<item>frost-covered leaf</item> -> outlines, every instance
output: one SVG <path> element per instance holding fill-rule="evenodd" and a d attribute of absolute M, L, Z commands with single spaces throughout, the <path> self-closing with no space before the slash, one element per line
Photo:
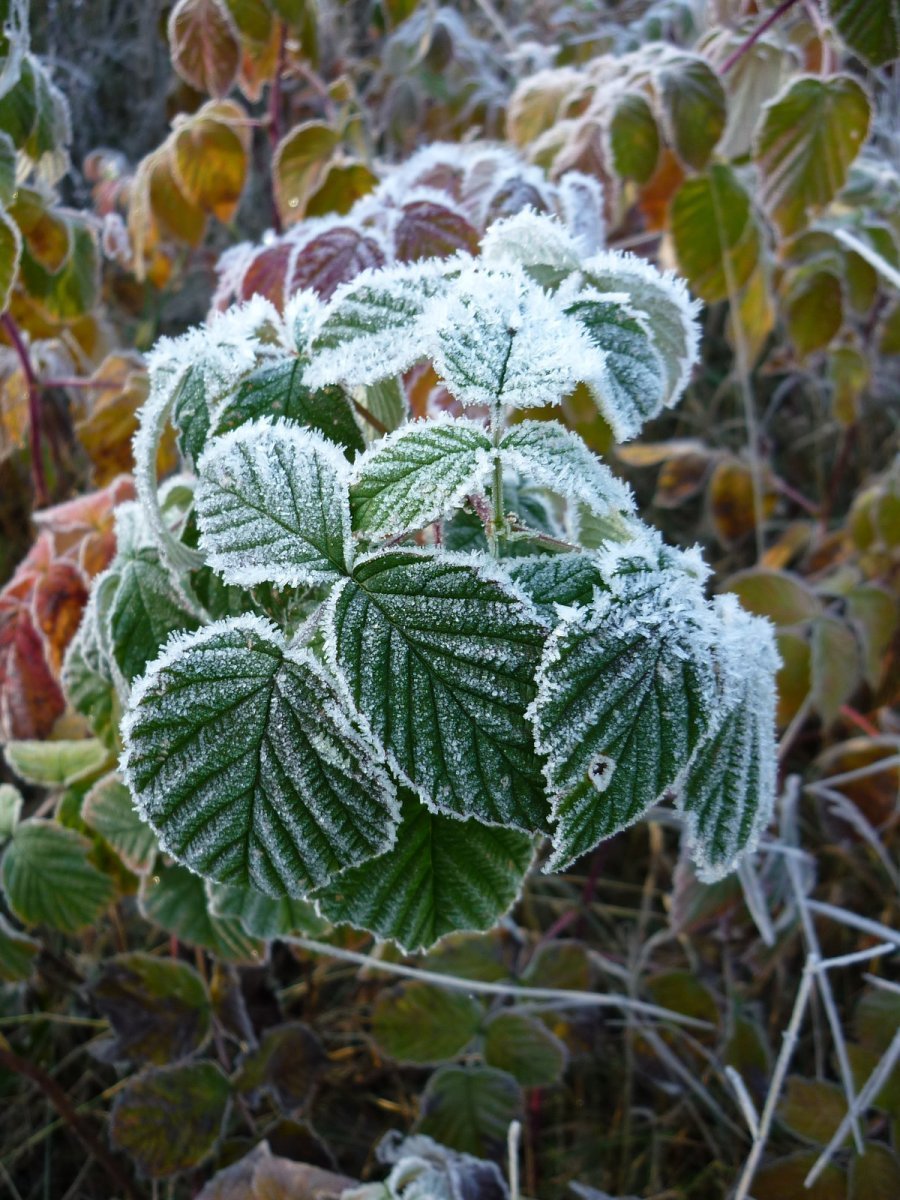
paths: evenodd
<path fill-rule="evenodd" d="M 179 0 L 169 14 L 168 34 L 173 64 L 180 75 L 197 91 L 220 97 L 229 91 L 236 78 L 240 63 L 241 47 L 237 28 L 224 0 Z"/>
<path fill-rule="evenodd" d="M 462 1052 L 478 1031 L 484 1017 L 484 1006 L 471 995 L 423 982 L 414 982 L 381 992 L 372 1010 L 372 1035 L 384 1053 L 398 1062 L 434 1063 L 453 1058 Z"/>
<path fill-rule="evenodd" d="M 137 874 L 145 874 L 153 867 L 158 849 L 157 839 L 153 831 L 135 809 L 130 792 L 118 776 L 112 773 L 100 780 L 89 792 L 82 807 L 82 818 L 88 826 L 101 835 L 119 856 L 127 868 Z"/>
<path fill-rule="evenodd" d="M 351 487 L 351 508 L 354 530 L 372 536 L 389 536 L 421 528 L 459 506 L 467 494 L 479 491 L 492 469 L 491 442 L 484 425 L 460 418 L 442 417 L 437 419 L 407 424 L 370 447 L 354 466 Z"/>
<path fill-rule="evenodd" d="M 15 929 L 0 915 L 0 982 L 11 983 L 23 981 L 29 977 L 35 959 L 40 950 L 39 943 L 25 934 Z"/>
<path fill-rule="evenodd" d="M 454 397 L 463 405 L 522 408 L 539 407 L 559 403 L 581 379 L 591 378 L 600 368 L 599 357 L 575 322 L 519 268 L 486 272 L 474 267 L 462 273 L 445 302 L 435 313 L 433 359 L 436 370 Z"/>
<path fill-rule="evenodd" d="M 8 764 L 18 777 L 30 784 L 48 788 L 63 787 L 96 775 L 109 760 L 109 750 L 97 739 L 82 739 L 47 741 L 41 740 L 9 741 L 4 749 L 4 755 Z"/>
<path fill-rule="evenodd" d="M 522 1013 L 506 1010 L 492 1016 L 485 1029 L 485 1058 L 488 1065 L 507 1072 L 525 1087 L 546 1086 L 558 1082 L 568 1062 L 568 1052 L 564 1043 L 539 1019 Z"/>
<path fill-rule="evenodd" d="M 291 586 L 331 581 L 345 574 L 352 560 L 347 462 L 339 449 L 319 436 L 285 420 L 260 419 L 212 441 L 200 461 L 196 503 L 202 546 L 208 563 L 228 582 L 246 587 L 265 582 Z"/>
<path fill-rule="evenodd" d="M 346 395 L 339 387 L 327 386 L 314 391 L 304 383 L 304 361 L 297 357 L 259 368 L 240 382 L 235 392 L 220 405 L 215 416 L 215 433 L 220 435 L 264 417 L 283 418 L 311 428 L 350 453 L 364 448 L 364 442 Z"/>
<path fill-rule="evenodd" d="M 601 294 L 622 294 L 633 312 L 644 315 L 646 326 L 665 365 L 667 383 L 664 402 L 667 406 L 674 405 L 683 393 L 698 355 L 699 327 L 697 321 L 698 306 L 691 300 L 683 280 L 670 273 L 661 273 L 649 263 L 633 255 L 610 251 L 590 259 L 583 267 L 585 284 Z"/>
<path fill-rule="evenodd" d="M 112 1025 L 113 1039 L 102 1047 L 102 1057 L 109 1062 L 128 1060 L 163 1065 L 194 1054 L 205 1045 L 211 1030 L 211 1003 L 205 984 L 196 971 L 186 963 L 138 952 L 117 955 L 102 961 L 97 978 L 90 985 L 90 993 L 96 1008 Z"/>
<path fill-rule="evenodd" d="M 108 620 L 114 659 L 124 678 L 130 682 L 143 672 L 148 662 L 153 659 L 171 634 L 178 631 L 196 629 L 201 622 L 183 592 L 175 584 L 155 549 L 144 547 L 119 558 L 114 564 L 112 570 L 118 578 L 118 586 L 110 603 Z"/>
<path fill-rule="evenodd" d="M 572 606 L 590 604 L 596 587 L 604 587 L 605 579 L 596 558 L 590 554 L 567 553 L 524 557 L 510 562 L 506 565 L 513 580 L 531 599 L 540 613 L 550 620 L 555 619 L 555 605 Z"/>
<path fill-rule="evenodd" d="M 116 588 L 105 586 L 102 578 L 98 578 L 93 587 L 77 633 L 67 649 L 63 665 L 62 682 L 67 699 L 74 709 L 87 719 L 94 733 L 111 749 L 118 749 L 118 726 L 121 714 L 111 663 L 112 656 L 107 622 L 98 614 L 101 599 L 108 605 Z"/>
<path fill-rule="evenodd" d="M 113 896 L 112 880 L 88 861 L 90 843 L 74 831 L 47 820 L 32 819 L 18 824 L 3 855 L 0 879 L 9 908 L 25 925 L 46 925 L 64 932 L 75 932 L 92 924 Z"/>
<path fill-rule="evenodd" d="M 547 757 L 545 772 L 550 790 L 554 828 L 553 868 L 562 868 L 606 838 L 633 823 L 671 787 L 706 730 L 714 697 L 708 638 L 702 621 L 703 597 L 694 580 L 674 572 L 645 584 L 638 574 L 615 593 L 598 595 L 589 608 L 574 611 L 549 637 L 537 679 L 539 691 L 531 709 L 538 747 Z"/>
<path fill-rule="evenodd" d="M 10 784 L 2 783 L 0 787 L 0 841 L 4 840 L 11 835 L 20 818 L 23 804 L 23 797 L 17 788 Z"/>
<path fill-rule="evenodd" d="M 596 371 L 587 381 L 598 406 L 619 440 L 624 440 L 635 435 L 646 420 L 659 413 L 665 401 L 667 379 L 665 365 L 655 345 L 651 328 L 644 316 L 630 306 L 625 295 L 606 295 L 587 290 L 566 305 L 566 312 L 580 322 L 592 344 L 601 352 Z"/>
<path fill-rule="evenodd" d="M 206 442 L 210 426 L 210 404 L 207 392 L 207 383 L 201 366 L 191 364 L 182 376 L 175 393 L 172 412 L 172 421 L 178 431 L 178 448 L 188 462 L 194 464 L 198 461 Z"/>
<path fill-rule="evenodd" d="M 418 1128 L 451 1148 L 482 1158 L 501 1158 L 511 1122 L 521 1117 L 523 1104 L 521 1089 L 513 1077 L 507 1072 L 484 1066 L 448 1066 L 438 1070 L 430 1078 L 421 1099 L 421 1115 Z"/>
<path fill-rule="evenodd" d="M 793 79 L 783 91 L 764 107 L 757 129 L 754 147 L 754 158 L 761 176 L 761 202 L 784 235 L 795 233 L 805 226 L 814 212 L 829 203 L 844 185 L 850 166 L 862 148 L 868 131 L 871 113 L 867 95 L 859 83 L 849 75 L 833 75 L 827 78 L 808 76 Z"/>
<path fill-rule="evenodd" d="M 532 838 L 515 830 L 486 826 L 473 819 L 465 821 L 433 814 L 409 794 L 405 795 L 395 847 L 385 854 L 346 871 L 315 895 L 321 910 L 334 924 L 345 923 L 394 941 L 407 953 L 428 948 L 445 935 L 462 930 L 487 930 L 513 905 L 534 855 Z"/>
<path fill-rule="evenodd" d="M 387 848 L 392 841 L 395 812 L 391 784 L 378 766 L 376 749 L 353 728 L 330 680 L 307 649 L 287 646 L 281 634 L 265 621 L 248 616 L 216 623 L 192 635 L 173 640 L 134 689 L 123 727 L 125 775 L 140 811 L 157 832 L 163 849 L 196 871 L 221 882 L 254 887 L 273 896 L 301 895 L 309 886 L 324 882 L 333 872 Z"/>
<path fill-rule="evenodd" d="M 545 632 L 526 602 L 488 570 L 467 557 L 395 549 L 372 555 L 358 562 L 352 579 L 336 586 L 326 616 L 326 651 L 342 676 L 355 704 L 386 748 L 397 769 L 435 810 L 528 829 L 543 828 L 545 808 L 530 727 L 523 714 L 533 692 L 533 679 Z"/>
<path fill-rule="evenodd" d="M 676 789 L 678 805 L 686 815 L 689 843 L 702 880 L 711 882 L 729 873 L 745 850 L 753 849 L 771 817 L 776 785 L 775 714 L 776 699 L 774 681 L 779 662 L 772 625 L 743 611 L 732 596 L 716 598 L 717 625 L 713 634 L 717 690 L 712 706 L 710 730 L 694 752 Z"/>
<path fill-rule="evenodd" d="M 313 290 L 322 299 L 330 299 L 342 284 L 354 279 L 365 271 L 383 266 L 386 260 L 383 242 L 349 224 L 326 229 L 304 243 L 299 251 L 294 254 L 290 273 L 286 282 L 286 296 L 303 289 Z"/>
<path fill-rule="evenodd" d="M 426 259 L 445 258 L 458 252 L 475 253 L 478 243 L 478 232 L 461 213 L 446 205 L 439 204 L 430 199 L 413 199 L 403 205 L 393 232 L 396 260 L 405 263 Z"/>
<path fill-rule="evenodd" d="M 543 283 L 562 278 L 579 267 L 581 260 L 578 244 L 562 223 L 555 219 L 527 209 L 513 216 L 496 221 L 488 228 L 482 241 L 482 261 L 489 265 L 507 266 L 516 264 L 525 268 L 534 278 Z"/>
<path fill-rule="evenodd" d="M 307 385 L 314 387 L 340 382 L 350 385 L 370 384 L 402 372 L 427 353 L 425 315 L 429 310 L 431 301 L 446 288 L 446 269 L 432 262 L 419 265 L 394 267 L 384 271 L 369 271 L 337 290 L 321 319 L 310 346 L 312 361 L 306 373 Z"/>
<path fill-rule="evenodd" d="M 183 866 L 158 866 L 153 875 L 144 877 L 139 895 L 140 912 L 146 919 L 189 945 L 207 948 L 219 959 L 226 962 L 257 964 L 264 958 L 264 947 L 262 942 L 251 937 L 237 919 L 215 916 L 210 911 L 203 880 Z"/>
<path fill-rule="evenodd" d="M 22 239 L 17 225 L 0 205 L 0 277 L 0 313 L 6 310 L 18 272 L 22 250 Z"/>
<path fill-rule="evenodd" d="M 611 473 L 588 448 L 581 438 L 556 421 L 523 421 L 512 426 L 503 437 L 500 446 L 501 457 L 504 463 L 530 482 L 562 496 L 573 503 L 582 503 L 599 516 L 606 516 L 613 512 L 633 512 L 634 504 L 629 488 Z"/>
<path fill-rule="evenodd" d="M 213 916 L 238 920 L 250 936 L 268 941 L 285 936 L 300 934 L 319 936 L 327 930 L 329 923 L 319 916 L 313 904 L 305 900 L 291 897 L 274 898 L 251 888 L 212 883 L 207 885 L 210 910 Z"/>
<path fill-rule="evenodd" d="M 142 1174 L 154 1179 L 168 1177 L 196 1166 L 212 1152 L 220 1136 L 230 1102 L 231 1090 L 229 1080 L 216 1063 L 205 1061 L 148 1069 L 130 1078 L 116 1096 L 110 1114 L 109 1134 L 112 1145 L 130 1155 Z"/>

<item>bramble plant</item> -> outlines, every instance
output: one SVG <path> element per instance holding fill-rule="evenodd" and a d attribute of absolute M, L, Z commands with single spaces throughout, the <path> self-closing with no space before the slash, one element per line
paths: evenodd
<path fill-rule="evenodd" d="M 324 303 L 309 291 L 296 294 L 281 317 L 260 297 L 177 339 L 158 342 L 150 361 L 151 390 L 135 443 L 139 503 L 119 506 L 117 559 L 95 584 L 85 621 L 69 653 L 65 675 L 74 704 L 95 720 L 105 681 L 117 689 L 124 709 L 122 769 L 137 808 L 172 858 L 217 885 L 312 903 L 321 915 L 416 950 L 455 930 L 488 928 L 513 904 L 543 835 L 553 840 L 547 869 L 564 867 L 671 796 L 682 811 L 694 860 L 708 880 L 729 872 L 769 820 L 774 790 L 774 644 L 769 624 L 742 611 L 733 597 L 703 598 L 706 569 L 697 553 L 672 550 L 636 517 L 631 492 L 562 423 L 541 417 L 583 383 L 621 440 L 681 396 L 697 351 L 695 312 L 683 283 L 630 256 L 587 246 L 554 219 L 527 211 L 489 227 L 479 260 L 466 255 L 364 272 Z M 399 375 L 420 360 L 430 360 L 457 410 L 408 421 Z M 187 471 L 158 488 L 155 465 L 158 441 L 171 418 Z"/>

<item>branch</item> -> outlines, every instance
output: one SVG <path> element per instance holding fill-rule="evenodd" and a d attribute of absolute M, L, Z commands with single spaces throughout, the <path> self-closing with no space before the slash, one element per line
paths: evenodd
<path fill-rule="evenodd" d="M 117 1191 L 130 1200 L 141 1200 L 140 1195 L 133 1184 L 122 1171 L 107 1149 L 98 1139 L 88 1123 L 79 1114 L 60 1085 L 50 1076 L 34 1063 L 17 1055 L 11 1048 L 5 1038 L 0 1035 L 0 1064 L 34 1082 L 88 1151 L 105 1170 L 115 1185 Z"/>
<path fill-rule="evenodd" d="M 31 452 L 31 473 L 37 507 L 44 507 L 48 502 L 48 494 L 42 454 L 42 428 L 40 386 L 29 352 L 18 326 L 9 312 L 0 315 L 0 324 L 6 332 L 20 363 L 26 382 L 28 397 Z"/>
<path fill-rule="evenodd" d="M 719 68 L 719 74 L 724 75 L 748 52 L 760 37 L 767 32 L 798 0 L 784 0 L 753 32 L 728 58 Z"/>

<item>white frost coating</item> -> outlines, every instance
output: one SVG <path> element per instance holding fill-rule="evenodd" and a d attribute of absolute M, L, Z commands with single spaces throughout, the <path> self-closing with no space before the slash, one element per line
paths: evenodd
<path fill-rule="evenodd" d="M 698 360 L 700 331 L 698 317 L 701 307 L 700 302 L 691 298 L 685 281 L 673 272 L 660 272 L 647 261 L 627 252 L 605 251 L 581 265 L 584 276 L 602 292 L 625 291 L 634 307 L 646 313 L 656 344 L 667 365 L 668 393 L 665 402 L 669 408 L 677 403 L 689 382 L 692 369 Z"/>
<path fill-rule="evenodd" d="M 292 295 L 285 306 L 282 321 L 284 346 L 289 350 L 305 354 L 309 352 L 309 344 L 322 315 L 325 306 L 316 293 L 309 289 L 301 289 Z"/>
<path fill-rule="evenodd" d="M 354 463 L 351 475 L 352 512 L 355 526 L 368 535 L 391 536 L 423 527 L 459 507 L 467 495 L 482 488 L 492 470 L 493 458 L 490 439 L 483 424 L 444 413 L 435 418 L 410 422 L 372 444 Z"/>
<path fill-rule="evenodd" d="M 566 316 L 554 300 L 529 279 L 521 267 L 487 271 L 475 265 L 462 272 L 448 297 L 432 306 L 426 341 L 434 345 L 433 364 L 455 398 L 464 405 L 522 408 L 537 407 L 559 403 L 581 379 L 594 377 L 601 368 L 602 358 L 591 345 L 577 321 Z"/>
<path fill-rule="evenodd" d="M 341 450 L 320 435 L 288 421 L 262 418 L 212 440 L 200 458 L 196 505 L 202 545 L 208 564 L 229 583 L 247 587 L 263 582 L 292 586 L 336 580 L 349 569 L 352 559 L 348 489 L 349 466 Z"/>
<path fill-rule="evenodd" d="M 775 726 L 776 697 L 775 676 L 781 662 L 775 640 L 775 629 L 768 620 L 747 613 L 732 594 L 715 597 L 709 623 L 717 670 L 717 693 L 710 729 L 675 785 L 678 807 L 684 814 L 690 851 L 702 882 L 713 882 L 732 872 L 745 854 L 753 852 L 772 817 L 777 781 Z"/>
<path fill-rule="evenodd" d="M 378 269 L 366 269 L 350 282 L 339 287 L 321 315 L 311 339 L 312 360 L 304 375 L 305 384 L 312 389 L 339 382 L 349 386 L 370 384 L 402 372 L 429 353 L 426 317 L 448 274 L 458 268 L 462 259 L 452 258 Z"/>
<path fill-rule="evenodd" d="M 605 244 L 604 198 L 602 186 L 597 179 L 577 171 L 567 171 L 558 181 L 558 196 L 557 207 L 561 217 L 571 234 L 576 240 L 583 255 L 595 254 L 601 251 Z"/>
<path fill-rule="evenodd" d="M 488 265 L 548 266 L 567 271 L 577 271 L 582 255 L 576 242 L 557 218 L 536 213 L 533 209 L 527 208 L 511 217 L 495 221 L 487 230 L 482 240 L 482 260 Z"/>
<path fill-rule="evenodd" d="M 503 462 L 537 485 L 544 487 L 574 503 L 581 502 L 597 515 L 603 517 L 615 512 L 632 513 L 635 509 L 635 502 L 629 486 L 617 478 L 588 448 L 581 438 L 555 421 L 525 421 L 512 426 L 504 436 L 500 448 Z"/>

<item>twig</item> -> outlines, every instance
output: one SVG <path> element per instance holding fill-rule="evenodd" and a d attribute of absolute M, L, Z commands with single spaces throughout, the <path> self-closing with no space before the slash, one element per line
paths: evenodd
<path fill-rule="evenodd" d="M 519 1172 L 519 1154 L 521 1134 L 521 1124 L 518 1120 L 511 1122 L 508 1131 L 507 1143 L 508 1157 L 508 1172 L 510 1200 L 519 1200 L 520 1195 Z"/>
<path fill-rule="evenodd" d="M 732 1200 L 746 1200 L 761 1156 L 765 1147 L 783 1084 L 796 1044 L 808 1000 L 816 965 L 815 957 L 810 955 L 807 959 L 797 992 L 789 1024 L 783 1035 L 783 1043 L 776 1062 L 757 1132 L 734 1194 Z"/>
<path fill-rule="evenodd" d="M 576 990 L 531 987 L 469 979 L 376 959 L 372 956 L 313 940 L 299 937 L 282 937 L 280 941 L 307 951 L 365 967 L 369 969 L 429 983 L 452 990 L 484 995 L 505 996 L 527 1000 L 556 1000 L 570 1004 L 577 1003 L 586 1007 L 615 1007 L 680 1024 L 709 1029 L 710 1022 L 680 1014 L 657 1005 L 614 993 L 603 994 Z"/>
<path fill-rule="evenodd" d="M 132 1183 L 123 1172 L 89 1125 L 78 1113 L 61 1086 L 40 1067 L 15 1053 L 4 1038 L 0 1037 L 0 1062 L 10 1070 L 22 1075 L 35 1083 L 92 1156 L 104 1169 L 115 1184 L 118 1192 L 132 1200 L 140 1200 L 140 1195 Z"/>
<path fill-rule="evenodd" d="M 31 473 L 37 507 L 44 507 L 48 502 L 48 494 L 42 454 L 42 423 L 40 385 L 27 347 L 17 324 L 9 312 L 0 315 L 0 323 L 8 335 L 21 366 L 26 382 L 28 397 L 31 455 Z"/>
<path fill-rule="evenodd" d="M 874 921 L 847 910 L 832 905 L 825 902 L 807 899 L 807 907 L 811 912 L 828 917 L 853 928 L 857 929 L 892 945 L 900 948 L 900 934 L 882 923 Z"/>
<path fill-rule="evenodd" d="M 350 398 L 356 412 L 380 434 L 385 435 L 390 432 L 385 424 L 376 417 L 362 404 L 354 397 Z"/>
<path fill-rule="evenodd" d="M 725 75 L 748 52 L 760 37 L 766 33 L 798 0 L 784 0 L 749 36 L 728 58 L 719 68 L 718 74 Z"/>
<path fill-rule="evenodd" d="M 286 23 L 282 19 L 279 23 L 279 42 L 277 60 L 270 88 L 268 131 L 273 156 L 281 139 L 281 116 L 282 100 L 281 81 L 285 66 L 286 44 Z M 274 188 L 273 180 L 272 214 L 273 228 L 277 236 L 284 232 Z"/>

